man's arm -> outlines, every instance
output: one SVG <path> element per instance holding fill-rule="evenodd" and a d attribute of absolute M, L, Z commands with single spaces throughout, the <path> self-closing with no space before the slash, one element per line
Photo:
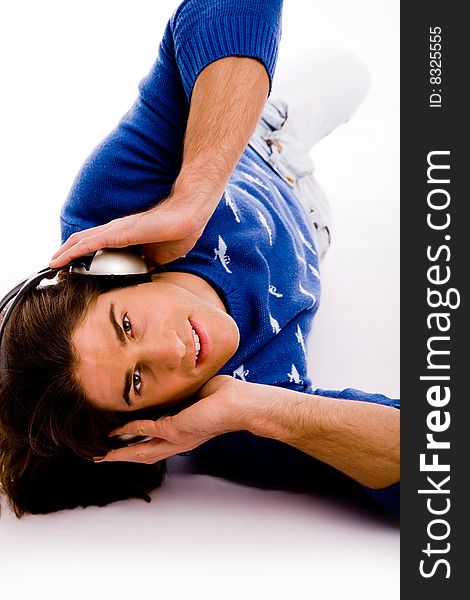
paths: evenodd
<path fill-rule="evenodd" d="M 218 376 L 209 381 L 200 391 L 200 400 L 178 414 L 155 421 L 136 421 L 120 428 L 118 432 L 154 436 L 155 440 L 127 448 L 112 451 L 106 456 L 106 460 L 125 460 L 141 462 L 155 462 L 176 453 L 187 451 L 218 435 L 232 431 L 246 430 L 256 435 L 274 439 L 290 445 L 315 458 L 324 462 L 346 474 L 368 488 L 377 489 L 385 488 L 399 481 L 399 411 L 394 408 L 372 403 L 317 396 L 268 385 L 244 382 L 225 376 Z"/>
<path fill-rule="evenodd" d="M 397 409 L 379 404 L 312 395 L 272 386 L 258 385 L 252 397 L 253 404 L 246 412 L 246 429 L 253 434 L 274 439 L 288 444 L 344 473 L 365 486 L 374 489 L 386 488 L 400 480 L 400 459 L 399 436 L 400 414 Z"/>
<path fill-rule="evenodd" d="M 260 116 L 269 91 L 269 78 L 264 66 L 255 59 L 238 57 L 227 57 L 210 64 L 199 76 L 193 90 L 183 149 L 183 163 L 171 194 L 167 199 L 148 211 L 116 219 L 106 224 L 79 232 L 71 236 L 54 255 L 51 266 L 58 267 L 67 264 L 70 260 L 104 247 L 125 247 L 131 245 L 139 245 L 148 258 L 159 264 L 171 261 L 189 252 L 197 241 L 219 201 L 229 177 L 244 150 Z"/>
<path fill-rule="evenodd" d="M 233 169 L 240 158 L 254 130 L 269 92 L 269 79 L 266 71 L 261 63 L 254 59 L 237 57 L 227 57 L 209 65 L 198 77 L 193 91 L 183 149 L 183 164 L 174 186 L 173 197 L 187 199 L 193 215 L 206 223 L 217 205 Z"/>

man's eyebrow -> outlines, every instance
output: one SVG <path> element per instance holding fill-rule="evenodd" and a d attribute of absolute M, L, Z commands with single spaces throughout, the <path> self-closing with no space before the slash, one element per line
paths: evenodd
<path fill-rule="evenodd" d="M 115 312 L 115 308 L 114 303 L 111 303 L 109 313 L 109 318 L 112 325 L 115 331 L 117 339 L 120 344 L 125 344 L 126 340 L 125 335 L 122 329 L 119 325 L 116 319 Z"/>
<path fill-rule="evenodd" d="M 126 338 L 124 333 L 122 329 L 119 325 L 116 319 L 115 312 L 115 308 L 114 303 L 111 303 L 109 313 L 109 319 L 112 325 L 117 337 L 118 341 L 121 345 L 126 343 Z M 126 372 L 123 391 L 123 397 L 127 405 L 131 406 L 130 398 L 129 395 L 132 383 L 132 374 L 131 370 L 127 370 Z"/>

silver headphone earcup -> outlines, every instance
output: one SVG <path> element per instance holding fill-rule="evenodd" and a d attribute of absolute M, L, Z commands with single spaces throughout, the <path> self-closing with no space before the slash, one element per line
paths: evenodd
<path fill-rule="evenodd" d="M 135 253 L 122 249 L 103 249 L 97 251 L 92 259 L 88 268 L 79 263 L 72 263 L 69 270 L 73 273 L 77 273 L 87 275 L 135 275 L 148 274 L 148 268 L 143 258 Z"/>

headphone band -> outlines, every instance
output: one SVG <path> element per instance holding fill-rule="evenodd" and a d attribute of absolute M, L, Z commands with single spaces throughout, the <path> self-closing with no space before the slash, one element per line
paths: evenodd
<path fill-rule="evenodd" d="M 6 307 L 5 313 L 1 316 L 0 329 L 0 345 L 3 338 L 3 333 L 11 314 L 16 306 L 24 296 L 26 294 L 32 289 L 36 287 L 43 280 L 47 278 L 52 279 L 61 269 L 55 269 L 45 268 L 38 272 L 34 273 L 20 282 L 1 299 L 0 304 L 0 316 Z"/>

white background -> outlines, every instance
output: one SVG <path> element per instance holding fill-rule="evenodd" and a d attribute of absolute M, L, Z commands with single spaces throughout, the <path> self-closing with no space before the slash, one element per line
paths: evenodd
<path fill-rule="evenodd" d="M 4 597 L 22 599 L 34 592 L 35 598 L 128 598 L 132 592 L 150 597 L 183 598 L 260 598 L 395 599 L 399 597 L 398 530 L 385 520 L 335 498 L 328 500 L 310 495 L 252 489 L 221 480 L 184 473 L 183 459 L 176 460 L 165 486 L 154 493 L 151 505 L 132 500 L 102 509 L 66 511 L 54 515 L 16 520 L 5 506 L 0 521 L 0 572 Z M 30 272 L 45 266 L 60 242 L 58 214 L 76 172 L 91 149 L 112 128 L 134 100 L 138 83 L 153 63 L 163 28 L 178 2 L 166 0 L 68 0 L 19 0 L 0 4 L 0 110 L 1 294 Z M 325 0 L 313 1 L 285 0 L 280 61 L 316 46 L 341 46 L 354 51 L 367 63 L 372 75 L 372 90 L 352 121 L 318 144 L 313 153 L 319 179 L 331 198 L 335 222 L 334 243 L 323 266 L 323 299 L 309 347 L 314 384 L 326 388 L 354 387 L 395 396 L 399 394 L 399 247 L 398 165 L 399 92 L 399 0 Z"/>

